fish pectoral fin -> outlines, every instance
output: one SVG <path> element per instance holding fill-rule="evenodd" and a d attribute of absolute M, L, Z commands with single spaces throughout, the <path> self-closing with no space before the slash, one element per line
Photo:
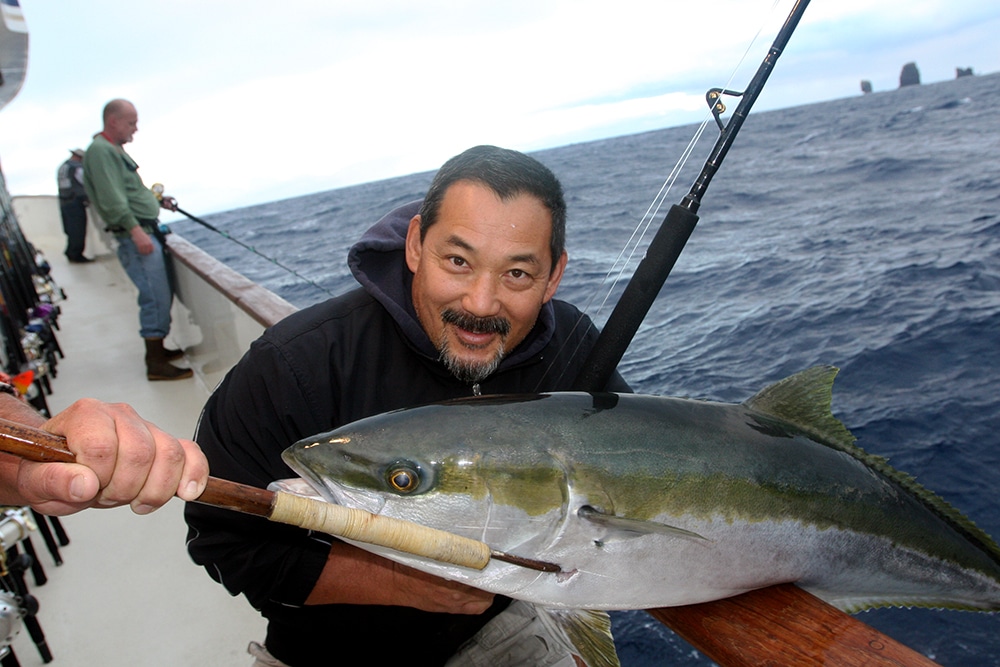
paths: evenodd
<path fill-rule="evenodd" d="M 617 655 L 611 630 L 611 621 L 607 612 L 594 610 L 540 608 L 538 610 L 538 617 L 547 628 L 552 636 L 562 642 L 565 648 L 581 658 L 588 667 L 620 667 L 620 661 Z"/>
<path fill-rule="evenodd" d="M 668 536 L 709 541 L 708 539 L 692 531 L 662 523 L 653 521 L 632 519 L 604 513 L 590 506 L 582 506 L 578 511 L 578 516 L 612 531 L 620 537 L 635 537 L 650 534 L 659 534 Z"/>

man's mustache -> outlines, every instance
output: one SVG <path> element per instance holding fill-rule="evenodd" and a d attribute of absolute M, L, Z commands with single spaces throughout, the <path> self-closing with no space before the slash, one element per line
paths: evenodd
<path fill-rule="evenodd" d="M 456 311 L 452 309 L 447 309 L 442 312 L 442 321 L 446 324 L 450 324 L 473 333 L 490 334 L 498 334 L 504 337 L 509 334 L 511 327 L 510 321 L 502 317 L 479 317 Z"/>

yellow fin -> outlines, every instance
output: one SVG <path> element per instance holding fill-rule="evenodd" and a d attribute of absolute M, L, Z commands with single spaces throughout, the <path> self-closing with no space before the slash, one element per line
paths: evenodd
<path fill-rule="evenodd" d="M 583 659 L 588 667 L 620 667 L 620 662 L 617 655 L 611 630 L 611 622 L 607 612 L 594 610 L 544 608 L 538 607 L 538 618 L 547 626 L 552 634 L 563 641 L 566 648 Z"/>

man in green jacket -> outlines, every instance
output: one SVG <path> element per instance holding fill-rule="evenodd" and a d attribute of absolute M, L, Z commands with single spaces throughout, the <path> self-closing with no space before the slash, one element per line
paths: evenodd
<path fill-rule="evenodd" d="M 119 242 L 117 253 L 122 266 L 139 291 L 140 335 L 145 339 L 147 375 L 148 380 L 172 380 L 192 377 L 192 370 L 175 367 L 169 361 L 183 356 L 182 350 L 165 350 L 162 339 L 170 332 L 172 291 L 164 256 L 165 244 L 159 229 L 158 213 L 161 206 L 176 211 L 176 202 L 170 197 L 159 198 L 141 182 L 136 162 L 124 151 L 124 144 L 130 142 L 137 129 L 137 112 L 133 104 L 123 99 L 114 99 L 106 105 L 103 112 L 103 130 L 95 136 L 84 157 L 84 184 L 89 200 Z"/>

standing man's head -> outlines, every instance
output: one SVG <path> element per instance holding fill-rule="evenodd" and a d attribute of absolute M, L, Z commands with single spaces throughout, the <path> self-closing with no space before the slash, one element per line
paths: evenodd
<path fill-rule="evenodd" d="M 103 134 L 113 143 L 120 146 L 132 141 L 134 134 L 137 130 L 137 112 L 135 106 L 127 100 L 121 99 L 114 99 L 106 104 L 103 111 Z"/>
<path fill-rule="evenodd" d="M 561 184 L 547 167 L 520 152 L 480 145 L 449 160 L 436 174 L 419 214 L 411 220 L 406 243 L 406 262 L 413 275 L 412 299 L 420 322 L 451 372 L 464 381 L 477 382 L 491 375 L 506 354 L 524 340 L 533 327 L 543 305 L 552 298 L 564 273 L 567 257 L 564 249 L 566 209 Z"/>

